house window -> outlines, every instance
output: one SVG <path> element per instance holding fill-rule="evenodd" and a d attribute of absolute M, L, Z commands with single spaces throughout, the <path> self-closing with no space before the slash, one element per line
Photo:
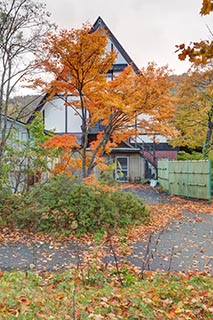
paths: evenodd
<path fill-rule="evenodd" d="M 122 182 L 126 182 L 128 181 L 129 171 L 129 161 L 128 157 L 122 156 L 124 157 L 116 157 L 116 162 L 115 179 L 118 181 Z"/>

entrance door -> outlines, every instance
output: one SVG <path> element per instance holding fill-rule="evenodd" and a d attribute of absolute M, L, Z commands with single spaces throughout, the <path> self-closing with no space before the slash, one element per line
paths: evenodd
<path fill-rule="evenodd" d="M 116 157 L 116 164 L 115 177 L 117 181 L 124 182 L 128 182 L 129 172 L 129 161 L 128 157 L 123 156 L 121 157 Z"/>

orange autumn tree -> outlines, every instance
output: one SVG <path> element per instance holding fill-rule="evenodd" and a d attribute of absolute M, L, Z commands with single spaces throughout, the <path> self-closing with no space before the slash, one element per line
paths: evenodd
<path fill-rule="evenodd" d="M 108 37 L 103 28 L 91 33 L 91 25 L 83 25 L 82 29 L 63 30 L 57 34 L 49 34 L 43 46 L 43 57 L 38 59 L 38 65 L 54 77 L 49 83 L 37 78 L 36 85 L 42 86 L 51 99 L 58 94 L 64 98 L 64 107 L 73 108 L 81 119 L 81 140 L 77 146 L 70 144 L 70 150 L 65 150 L 61 145 L 59 149 L 67 153 L 75 150 L 74 163 L 78 155 L 78 164 L 84 178 L 90 175 L 96 165 L 105 169 L 104 155 L 109 152 L 123 140 L 128 139 L 132 134 L 136 134 L 135 125 L 136 119 L 138 123 L 137 134 L 158 132 L 170 136 L 173 132 L 169 121 L 173 113 L 173 102 L 170 93 L 171 84 L 168 80 L 169 71 L 166 67 L 158 68 L 154 63 L 150 63 L 147 68 L 142 69 L 136 74 L 131 66 L 127 67 L 121 74 L 108 82 L 106 75 L 111 69 L 116 57 L 116 52 L 107 50 Z M 89 139 L 90 129 L 97 125 L 101 128 L 95 139 L 91 143 Z M 58 136 L 53 136 L 45 146 L 49 148 L 56 147 L 55 142 Z M 71 93 L 73 99 L 67 102 L 66 97 Z M 140 117 L 141 113 L 149 117 L 149 121 L 145 118 Z"/>

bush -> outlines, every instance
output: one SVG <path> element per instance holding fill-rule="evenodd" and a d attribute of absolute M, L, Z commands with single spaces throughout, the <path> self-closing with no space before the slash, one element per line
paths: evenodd
<path fill-rule="evenodd" d="M 79 233 L 96 232 L 107 228 L 125 227 L 131 224 L 148 222 L 148 218 L 149 214 L 142 201 L 137 196 L 130 193 L 118 191 L 114 192 L 106 192 L 84 184 L 75 184 L 66 176 L 58 176 L 43 185 L 36 187 L 28 193 L 18 198 L 18 204 L 15 195 L 10 195 L 10 200 L 7 205 L 7 210 L 3 212 L 10 210 L 10 214 L 8 215 L 7 224 L 10 222 L 12 226 L 32 228 L 35 231 L 71 233 L 75 230 Z M 14 211 L 14 205 L 18 207 Z"/>
<path fill-rule="evenodd" d="M 179 151 L 177 157 L 178 160 L 202 160 L 202 153 L 194 151 L 192 153 L 188 153 L 184 151 Z"/>
<path fill-rule="evenodd" d="M 144 223 L 148 223 L 149 219 L 149 213 L 141 199 L 136 195 L 129 192 L 116 191 L 111 194 L 111 198 L 118 211 L 118 226 L 121 227 L 134 224 L 137 222 Z"/>
<path fill-rule="evenodd" d="M 0 225 L 2 226 L 6 226 L 10 227 L 15 225 L 15 220 L 16 214 L 21 214 L 19 213 L 23 211 L 24 205 L 22 201 L 22 196 L 21 196 L 17 194 L 13 194 L 10 190 L 6 189 L 1 189 L 0 192 Z"/>

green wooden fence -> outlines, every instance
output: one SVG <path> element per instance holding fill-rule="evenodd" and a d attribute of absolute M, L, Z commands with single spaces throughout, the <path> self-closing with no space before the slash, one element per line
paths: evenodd
<path fill-rule="evenodd" d="M 170 193 L 175 195 L 179 195 L 183 196 L 188 197 L 211 200 L 211 160 L 203 160 L 179 161 L 177 160 L 171 161 L 168 159 L 162 159 L 158 161 L 158 180 L 161 186 Z"/>

